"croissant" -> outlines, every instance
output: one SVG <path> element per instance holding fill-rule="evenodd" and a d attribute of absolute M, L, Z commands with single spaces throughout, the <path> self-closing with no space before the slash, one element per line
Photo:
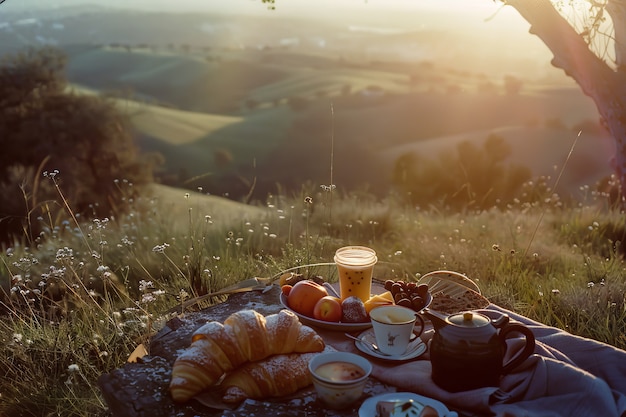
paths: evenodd
<path fill-rule="evenodd" d="M 253 310 L 243 310 L 230 315 L 222 324 L 216 321 L 208 322 L 193 333 L 191 346 L 181 353 L 174 362 L 170 384 L 170 394 L 175 402 L 184 402 L 215 383 L 226 373 L 247 362 L 257 361 L 276 354 L 318 352 L 323 350 L 325 346 L 323 340 L 312 328 L 302 325 L 296 315 L 288 310 L 282 310 L 278 313 L 265 317 Z"/>
<path fill-rule="evenodd" d="M 312 383 L 312 378 L 308 368 L 308 363 L 317 353 L 294 353 L 283 355 L 276 355 L 261 361 L 248 363 L 227 374 L 221 384 L 224 389 L 223 402 L 228 403 L 238 403 L 247 398 L 258 399 L 270 397 L 277 397 L 292 394 Z"/>

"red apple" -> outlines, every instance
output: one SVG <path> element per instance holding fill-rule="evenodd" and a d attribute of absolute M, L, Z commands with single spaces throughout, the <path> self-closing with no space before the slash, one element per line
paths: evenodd
<path fill-rule="evenodd" d="M 318 300 L 314 307 L 313 314 L 313 318 L 324 321 L 333 322 L 338 322 L 341 320 L 342 316 L 341 300 L 336 297 L 330 296 L 325 296 Z"/>
<path fill-rule="evenodd" d="M 289 307 L 296 312 L 309 317 L 313 317 L 313 311 L 316 303 L 323 297 L 328 296 L 326 288 L 321 285 L 309 280 L 302 280 L 293 285 L 287 297 L 287 303 Z"/>

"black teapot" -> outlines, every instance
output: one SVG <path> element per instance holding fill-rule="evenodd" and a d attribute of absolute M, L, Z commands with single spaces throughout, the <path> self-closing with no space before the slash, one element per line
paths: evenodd
<path fill-rule="evenodd" d="M 430 357 L 432 365 L 432 378 L 437 385 L 451 392 L 457 392 L 491 386 L 499 386 L 500 377 L 519 365 L 534 352 L 535 339 L 531 330 L 520 322 L 510 322 L 509 316 L 496 311 L 488 310 L 469 311 L 448 316 L 426 308 L 423 313 L 433 324 L 435 332 L 430 345 Z M 503 363 L 507 349 L 506 339 L 515 333 L 519 333 L 525 336 L 525 347 L 506 363 Z"/>

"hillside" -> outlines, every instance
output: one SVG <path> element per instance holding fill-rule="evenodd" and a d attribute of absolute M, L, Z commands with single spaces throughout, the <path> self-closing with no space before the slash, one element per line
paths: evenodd
<path fill-rule="evenodd" d="M 326 22 L 247 16 L 231 17 L 212 14 L 170 14 L 92 9 L 79 9 L 49 16 L 38 16 L 29 23 L 7 23 L 0 27 L 0 39 L 18 39 L 27 44 L 39 38 L 55 40 L 68 54 L 67 78 L 75 87 L 116 97 L 121 109 L 129 115 L 141 150 L 160 152 L 166 161 L 156 174 L 163 183 L 194 189 L 200 186 L 214 194 L 239 199 L 251 192 L 259 200 L 279 184 L 293 192 L 306 183 L 328 184 L 333 157 L 333 182 L 347 190 L 367 184 L 370 190 L 383 196 L 389 189 L 390 166 L 405 151 L 434 156 L 453 149 L 463 139 L 479 143 L 494 131 L 504 136 L 514 150 L 511 162 L 531 167 L 535 175 L 546 175 L 562 164 L 579 125 L 593 126 L 598 116 L 592 101 L 567 77 L 553 69 L 537 75 L 541 65 L 520 54 L 494 65 L 495 56 L 486 57 L 486 47 L 496 41 L 480 34 L 431 28 L 384 32 L 333 21 Z M 608 172 L 609 145 L 595 149 L 596 128 L 584 132 L 577 146 L 582 155 L 594 150 L 591 158 L 569 161 L 567 190 L 591 184 Z M 465 46 L 474 40 L 484 48 L 475 54 L 486 64 L 482 68 Z M 515 77 L 503 71 L 512 67 L 519 69 Z M 511 79 L 518 83 L 513 92 L 507 84 Z"/>
<path fill-rule="evenodd" d="M 190 227 L 197 227 L 196 221 L 205 219 L 224 228 L 235 226 L 239 227 L 246 221 L 261 220 L 270 213 L 266 208 L 241 203 L 217 196 L 211 196 L 199 192 L 183 190 L 154 183 L 147 191 L 146 195 L 151 199 L 153 206 L 151 211 L 162 216 L 158 219 L 158 223 L 161 227 L 182 232 L 188 231 Z M 194 224 L 190 224 L 190 218 L 194 218 Z"/>

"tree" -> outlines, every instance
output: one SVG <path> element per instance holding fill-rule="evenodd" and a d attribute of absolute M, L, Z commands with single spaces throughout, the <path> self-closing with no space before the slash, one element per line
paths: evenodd
<path fill-rule="evenodd" d="M 584 93 L 593 99 L 600 115 L 602 123 L 614 138 L 616 149 L 612 164 L 620 184 L 622 196 L 626 196 L 626 0 L 499 0 L 504 4 L 515 8 L 530 25 L 530 33 L 538 36 L 554 55 L 551 63 L 576 81 Z"/>
<path fill-rule="evenodd" d="M 501 136 L 490 134 L 480 146 L 470 141 L 459 142 L 454 150 L 446 150 L 435 158 L 427 158 L 415 153 L 403 154 L 396 160 L 392 175 L 392 181 L 395 187 L 404 193 L 410 202 L 421 206 L 438 205 L 456 210 L 465 210 L 469 209 L 484 210 L 496 207 L 505 207 L 512 202 L 520 195 L 525 183 L 531 179 L 531 173 L 528 168 L 506 163 L 507 158 L 511 155 L 511 148 Z"/>
<path fill-rule="evenodd" d="M 62 208 L 54 188 L 42 186 L 42 175 L 44 171 L 60 173 L 55 177 L 73 210 L 85 216 L 109 216 L 114 208 L 119 208 L 118 189 L 121 182 L 132 182 L 137 188 L 153 179 L 151 164 L 142 162 L 127 128 L 127 121 L 112 101 L 96 96 L 75 94 L 69 91 L 63 74 L 66 59 L 63 53 L 56 49 L 47 47 L 40 49 L 30 49 L 24 52 L 6 57 L 0 64 L 0 167 L 0 239 L 6 239 L 9 235 L 25 231 L 32 237 L 38 233 L 35 219 L 44 212 L 52 219 Z"/>

